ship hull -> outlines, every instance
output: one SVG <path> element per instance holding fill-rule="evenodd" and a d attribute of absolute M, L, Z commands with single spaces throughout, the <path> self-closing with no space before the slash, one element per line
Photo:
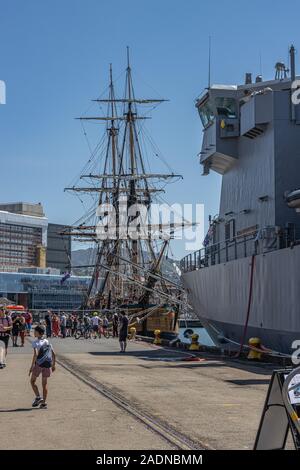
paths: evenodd
<path fill-rule="evenodd" d="M 137 334 L 142 336 L 155 337 L 154 331 L 159 329 L 160 333 L 160 338 L 168 340 L 173 340 L 177 338 L 179 333 L 179 322 L 175 313 L 172 309 L 159 307 L 159 308 L 143 321 L 134 323 L 136 330 Z M 119 308 L 127 308 L 128 313 L 132 314 L 134 313 L 141 312 L 144 310 L 137 304 L 133 305 L 124 305 Z M 148 305 L 148 308 L 154 307 L 154 305 Z"/>
<path fill-rule="evenodd" d="M 293 351 L 291 346 L 295 340 L 299 339 L 299 347 L 300 345 L 300 332 L 296 333 L 287 332 L 251 326 L 247 328 L 247 333 L 246 340 L 253 337 L 260 338 L 263 345 L 275 351 L 286 354 L 292 354 Z M 210 319 L 203 319 L 203 324 L 216 344 L 222 347 L 230 348 L 231 350 L 238 349 L 244 332 L 244 325 L 233 324 L 229 323 L 215 321 Z M 231 341 L 226 341 L 227 337 Z"/>
<path fill-rule="evenodd" d="M 292 249 L 288 248 L 255 256 L 251 305 L 246 340 L 254 336 L 260 338 L 264 346 L 273 350 L 283 353 L 290 354 L 294 351 L 293 342 L 300 339 L 300 246 L 296 246 Z M 223 338 L 231 340 L 227 343 L 233 345 L 240 342 L 245 327 L 250 290 L 251 256 L 229 262 L 189 272 L 183 274 L 183 281 L 188 292 L 189 300 L 198 316 L 202 319 L 203 324 L 217 343 L 224 342 Z"/>

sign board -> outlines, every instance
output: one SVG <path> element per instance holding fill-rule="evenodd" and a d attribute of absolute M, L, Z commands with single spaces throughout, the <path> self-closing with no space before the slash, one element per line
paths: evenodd
<path fill-rule="evenodd" d="M 254 450 L 281 450 L 285 449 L 287 438 L 290 430 L 291 433 L 296 450 L 300 450 L 300 436 L 291 419 L 285 407 L 282 396 L 282 386 L 287 376 L 293 369 L 284 369 L 273 371 L 265 402 L 259 427 L 254 446 Z M 290 394 L 291 403 L 296 406 L 300 406 L 300 376 L 298 373 L 293 380 L 293 385 L 299 382 L 299 387 L 295 388 Z"/>

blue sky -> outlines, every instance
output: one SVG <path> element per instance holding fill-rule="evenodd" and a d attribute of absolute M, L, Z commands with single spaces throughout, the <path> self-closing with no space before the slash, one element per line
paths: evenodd
<path fill-rule="evenodd" d="M 113 62 L 115 77 L 123 73 L 126 65 L 126 45 L 130 46 L 137 95 L 161 95 L 171 100 L 156 110 L 148 128 L 163 154 L 174 170 L 184 176 L 183 182 L 169 186 L 168 197 L 170 202 L 205 203 L 206 216 L 218 213 L 220 177 L 214 174 L 202 178 L 197 156 L 201 142 L 201 126 L 193 101 L 207 84 L 207 61 L 208 35 L 212 36 L 212 83 L 242 83 L 246 71 L 260 73 L 260 53 L 262 58 L 262 70 L 264 78 L 274 78 L 274 63 L 279 60 L 287 61 L 288 47 L 291 42 L 300 48 L 299 19 L 300 6 L 290 1 L 223 1 L 206 2 L 198 0 L 140 0 L 114 1 L 92 0 L 0 0 L 0 79 L 5 80 L 7 88 L 7 104 L 0 107 L 0 146 L 1 176 L 0 201 L 19 201 L 42 202 L 49 220 L 59 223 L 72 223 L 82 214 L 82 208 L 77 199 L 62 192 L 90 156 L 79 122 L 72 118 L 82 114 L 90 105 L 90 99 L 97 97 L 106 88 L 109 62 Z M 122 76 L 116 85 L 123 91 Z M 183 251 L 175 248 L 175 255 L 181 256 Z M 296 57 L 299 72 L 299 53 Z M 155 172 L 156 162 L 151 166 Z"/>

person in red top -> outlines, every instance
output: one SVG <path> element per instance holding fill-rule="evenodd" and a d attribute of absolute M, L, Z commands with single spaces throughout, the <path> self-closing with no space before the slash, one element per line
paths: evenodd
<path fill-rule="evenodd" d="M 60 331 L 60 322 L 58 316 L 55 314 L 53 314 L 52 319 L 52 332 L 54 337 L 59 337 Z"/>
<path fill-rule="evenodd" d="M 12 328 L 12 321 L 10 316 L 6 314 L 6 311 L 2 308 L 0 308 L 0 369 L 2 369 L 7 366 L 6 365 L 6 360 L 8 345 L 10 334 L 10 332 Z M 5 349 L 3 352 L 3 342 L 4 344 Z"/>
<path fill-rule="evenodd" d="M 24 314 L 26 325 L 26 331 L 28 336 L 30 336 L 31 329 L 32 325 L 32 315 L 28 310 L 25 315 Z"/>

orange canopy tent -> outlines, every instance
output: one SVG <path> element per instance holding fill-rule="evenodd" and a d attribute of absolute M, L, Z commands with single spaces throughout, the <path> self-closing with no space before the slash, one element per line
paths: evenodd
<path fill-rule="evenodd" d="M 9 305 L 5 307 L 7 310 L 18 311 L 23 311 L 25 310 L 24 306 L 20 305 Z"/>

